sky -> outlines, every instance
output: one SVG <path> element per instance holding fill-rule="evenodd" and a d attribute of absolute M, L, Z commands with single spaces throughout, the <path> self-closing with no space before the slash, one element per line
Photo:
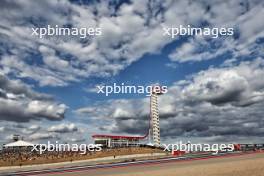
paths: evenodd
<path fill-rule="evenodd" d="M 168 87 L 167 93 L 159 97 L 159 102 L 161 137 L 162 143 L 172 143 L 180 140 L 204 143 L 222 142 L 253 143 L 263 142 L 264 138 L 264 58 L 264 2 L 260 0 L 214 0 L 210 1 L 200 0 L 195 1 L 189 0 L 145 0 L 123 1 L 119 0 L 105 1 L 73 1 L 45 0 L 41 1 L 27 0 L 1 0 L 0 6 L 0 144 L 11 142 L 13 134 L 20 134 L 25 140 L 35 142 L 57 141 L 66 142 L 83 142 L 92 143 L 91 134 L 143 135 L 147 132 L 149 116 L 149 97 L 142 94 L 112 94 L 108 96 L 96 92 L 97 85 L 108 85 L 119 84 L 148 86 L 157 83 Z M 102 35 L 90 37 L 83 39 L 77 37 L 41 38 L 32 35 L 32 28 L 44 27 L 48 25 L 69 26 L 78 28 L 87 27 L 102 28 Z M 164 35 L 163 26 L 175 27 L 184 26 L 219 28 L 234 28 L 234 35 L 214 37 L 201 35 L 168 37 Z"/>

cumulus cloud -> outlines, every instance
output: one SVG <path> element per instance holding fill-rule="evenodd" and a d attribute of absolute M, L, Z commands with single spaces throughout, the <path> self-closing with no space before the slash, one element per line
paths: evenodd
<path fill-rule="evenodd" d="M 21 134 L 32 134 L 40 130 L 42 128 L 38 125 L 33 125 L 35 124 L 31 125 L 28 127 L 23 128 L 21 132 L 23 133 Z"/>
<path fill-rule="evenodd" d="M 25 123 L 8 121 L 3 121 L 1 122 L 0 133 L 0 144 L 4 143 L 11 142 L 13 138 L 13 135 L 20 135 L 20 137 L 27 141 L 43 142 L 46 143 L 48 139 L 49 140 L 55 142 L 55 141 L 66 142 L 82 142 L 86 140 L 86 139 L 82 137 L 88 132 L 79 123 L 78 126 L 72 123 L 68 123 L 52 124 L 55 123 L 51 121 L 47 122 L 39 121 L 34 121 L 33 119 L 33 121 L 29 123 Z"/>
<path fill-rule="evenodd" d="M 263 27 L 264 27 L 263 23 L 259 23 L 260 18 L 262 18 L 264 14 L 263 2 L 259 1 L 241 1 L 224 1 L 220 2 L 211 1 L 206 3 L 207 5 L 202 6 L 198 7 L 196 3 L 197 8 L 207 9 L 205 14 L 199 15 L 203 20 L 207 22 L 210 27 L 230 27 L 234 28 L 234 33 L 235 33 L 233 37 L 220 37 L 212 40 L 210 37 L 203 37 L 199 35 L 194 37 L 190 38 L 180 46 L 175 49 L 168 57 L 173 61 L 181 62 L 196 61 L 200 61 L 204 60 L 213 59 L 219 56 L 223 55 L 227 53 L 232 54 L 234 58 L 238 58 L 242 56 L 248 56 L 253 53 L 263 56 L 263 44 L 260 44 L 257 39 L 264 37 Z"/>
<path fill-rule="evenodd" d="M 48 129 L 49 132 L 65 133 L 68 133 L 78 131 L 78 128 L 74 125 L 76 124 L 71 123 L 71 124 L 62 123 L 62 124 L 52 126 L 49 128 Z"/>
<path fill-rule="evenodd" d="M 34 99 L 52 99 L 52 97 L 46 94 L 38 93 L 37 93 L 31 89 L 28 85 L 24 84 L 22 81 L 18 80 L 10 80 L 6 77 L 2 75 L 0 75 L 0 87 L 2 94 L 6 93 L 6 95 L 5 96 L 3 95 L 1 96 L 7 97 L 13 97 L 13 98 L 17 96 L 18 95 L 26 96 L 26 97 Z M 8 95 L 6 92 L 4 91 L 8 91 Z"/>
<path fill-rule="evenodd" d="M 32 123 L 24 123 L 9 121 L 1 121 L 0 134 L 0 142 L 1 144 L 6 143 L 13 141 L 13 137 L 14 135 L 18 135 L 25 140 L 29 140 L 29 136 L 33 135 L 34 133 L 38 133 L 42 129 L 38 124 Z"/>
<path fill-rule="evenodd" d="M 51 86 L 64 86 L 73 81 L 78 81 L 82 78 L 93 76 L 98 76 L 103 77 L 116 74 L 134 61 L 140 58 L 143 54 L 155 51 L 165 44 L 166 40 L 162 36 L 162 30 L 157 22 L 150 28 L 145 25 L 146 21 L 152 16 L 151 9 L 146 8 L 148 3 L 144 2 L 145 8 L 139 8 L 142 3 L 134 2 L 130 4 L 122 3 L 118 9 L 112 4 L 105 2 L 90 4 L 89 6 L 83 5 L 78 5 L 70 2 L 50 1 L 43 2 L 40 10 L 32 12 L 28 9 L 33 9 L 40 5 L 33 1 L 23 2 L 8 2 L 4 1 L 1 12 L 3 16 L 1 20 L 2 27 L 0 28 L 1 40 L 4 45 L 2 58 L 0 63 L 3 67 L 1 73 L 8 74 L 15 71 L 18 78 L 30 78 L 36 81 L 42 86 L 50 85 Z M 75 27 L 101 27 L 103 35 L 101 36 L 81 40 L 77 38 L 73 39 L 66 39 L 63 37 L 57 40 L 47 39 L 39 39 L 31 35 L 31 27 L 47 26 L 47 24 L 52 25 L 71 25 Z M 28 51 L 33 51 L 34 55 L 39 54 L 42 58 L 44 64 L 35 64 L 33 69 L 25 60 L 33 53 Z M 11 54 L 6 52 L 13 45 Z M 7 17 L 6 13 L 7 11 L 13 11 Z M 147 16 L 141 16 L 146 13 L 150 15 Z M 21 21 L 25 21 L 22 25 Z M 140 40 L 144 37 L 144 41 Z"/>
<path fill-rule="evenodd" d="M 168 93 L 159 97 L 160 120 L 161 126 L 161 135 L 163 139 L 178 138 L 200 138 L 205 141 L 219 141 L 220 139 L 225 142 L 230 142 L 249 141 L 248 137 L 250 136 L 259 142 L 264 133 L 263 128 L 264 121 L 263 117 L 264 91 L 264 83 L 262 79 L 264 72 L 263 66 L 264 62 L 260 58 L 253 61 L 243 62 L 238 65 L 234 65 L 229 67 L 215 68 L 211 68 L 194 75 L 187 80 L 176 82 L 173 86 L 169 87 Z M 92 117 L 96 120 L 105 121 L 98 128 L 107 132 L 114 133 L 145 134 L 148 128 L 149 112 L 149 98 L 130 100 L 110 100 L 99 105 L 103 113 L 98 112 L 96 106 L 91 106 L 77 110 L 77 112 Z"/>
<path fill-rule="evenodd" d="M 31 135 L 28 137 L 29 139 L 34 141 L 39 140 L 54 139 L 60 139 L 58 136 L 58 135 L 51 133 L 44 133 L 38 132 L 36 133 L 35 133 Z"/>
<path fill-rule="evenodd" d="M 32 0 L 26 1 L 9 1 L 3 0 L 0 9 L 0 75 L 0 111 L 0 120 L 20 122 L 27 122 L 34 119 L 62 120 L 67 106 L 53 100 L 51 96 L 33 91 L 33 88 L 28 86 L 17 80 L 10 80 L 10 78 L 33 80 L 41 86 L 66 86 L 71 83 L 92 77 L 105 77 L 115 75 L 146 54 L 160 52 L 168 43 L 177 42 L 179 38 L 172 39 L 163 35 L 163 26 L 174 27 L 190 25 L 199 26 L 204 23 L 211 27 L 235 27 L 236 36 L 228 38 L 219 38 L 213 40 L 199 36 L 191 37 L 181 41 L 179 45 L 169 56 L 172 61 L 183 62 L 208 60 L 230 52 L 234 59 L 225 67 L 217 69 L 213 68 L 199 73 L 190 79 L 175 83 L 170 89 L 169 93 L 160 97 L 160 109 L 161 119 L 162 135 L 166 137 L 179 136 L 203 136 L 209 140 L 222 139 L 227 136 L 226 140 L 241 139 L 247 134 L 256 138 L 263 134 L 263 118 L 261 118 L 263 97 L 263 67 L 262 58 L 258 59 L 253 62 L 247 62 L 234 66 L 233 62 L 239 57 L 251 54 L 263 57 L 263 45 L 259 40 L 263 35 L 263 23 L 258 22 L 263 18 L 263 1 L 254 0 L 214 1 L 207 2 L 201 1 L 170 0 L 162 1 L 139 1 L 123 2 L 117 5 L 115 2 L 103 1 L 88 4 L 69 1 L 55 1 L 51 0 L 36 2 Z M 143 134 L 147 132 L 149 113 L 149 100 L 147 98 L 134 100 L 110 100 L 98 105 L 86 107 L 75 110 L 79 114 L 88 114 L 100 129 L 116 133 L 121 133 Z M 93 27 L 102 27 L 102 36 L 84 38 L 52 37 L 40 39 L 31 35 L 33 27 L 45 27 L 49 25 L 54 26 Z M 34 139 L 54 137 L 54 133 L 61 133 L 75 131 L 75 126 L 67 123 L 50 127 L 49 133 L 42 134 L 35 128 L 25 131 Z M 6 128 L 0 128 L 0 131 L 10 130 Z"/>
<path fill-rule="evenodd" d="M 198 61 L 215 57 L 228 51 L 232 51 L 234 55 L 242 55 L 253 51 L 259 51 L 254 43 L 258 37 L 263 36 L 263 24 L 258 22 L 263 15 L 263 2 L 257 1 L 252 1 L 248 2 L 243 0 L 231 1 L 212 1 L 208 2 L 198 1 L 173 1 L 169 0 L 165 1 L 131 1 L 131 3 L 122 3 L 118 5 L 114 3 L 106 2 L 98 2 L 87 5 L 66 1 L 65 2 L 48 0 L 40 4 L 34 1 L 3 1 L 1 7 L 0 15 L 2 16 L 0 30 L 2 49 L 0 63 L 3 67 L 0 70 L 3 74 L 10 74 L 15 72 L 17 77 L 22 78 L 31 78 L 37 82 L 42 86 L 65 86 L 72 82 L 79 81 L 84 78 L 95 77 L 103 77 L 115 75 L 128 66 L 139 59 L 145 54 L 150 53 L 157 53 L 165 46 L 173 41 L 170 37 L 163 36 L 163 26 L 174 27 L 181 25 L 188 25 L 199 26 L 202 22 L 207 23 L 212 27 L 234 27 L 239 33 L 240 38 L 217 39 L 213 41 L 207 41 L 207 39 L 197 36 L 185 43 L 170 54 L 170 58 L 174 61 L 184 62 L 192 60 Z M 69 25 L 75 27 L 98 27 L 102 28 L 102 35 L 85 39 L 61 37 L 62 38 L 46 38 L 40 39 L 31 35 L 31 27 L 43 27 L 48 25 L 57 26 Z M 28 57 L 37 56 L 42 62 L 28 61 Z M 177 36 L 174 40 L 178 40 Z M 207 48 L 206 52 L 203 48 Z M 34 67 L 31 66 L 33 62 Z"/>
<path fill-rule="evenodd" d="M 66 141 L 74 143 L 83 142 L 86 140 L 83 138 L 70 138 L 66 140 Z"/>
<path fill-rule="evenodd" d="M 209 69 L 210 70 L 200 72 L 194 79 L 193 82 L 195 83 L 185 88 L 184 92 L 189 98 L 193 100 L 198 99 L 207 101 L 213 103 L 211 104 L 231 103 L 236 106 L 245 106 L 259 102 L 263 101 L 264 95 L 263 93 L 264 83 L 261 78 L 264 74 L 263 68 L 264 64 L 263 59 L 259 58 L 251 62 L 244 62 L 237 66 L 231 68 Z"/>
<path fill-rule="evenodd" d="M 4 76 L 0 74 L 0 88 L 2 96 L 0 98 L 0 118 L 1 120 L 21 122 L 27 122 L 33 119 L 43 119 L 43 118 L 51 120 L 60 120 L 64 118 L 64 114 L 67 107 L 65 104 L 60 104 L 54 101 L 50 95 L 35 92 L 28 86 L 20 81 L 15 80 L 11 80 Z"/>

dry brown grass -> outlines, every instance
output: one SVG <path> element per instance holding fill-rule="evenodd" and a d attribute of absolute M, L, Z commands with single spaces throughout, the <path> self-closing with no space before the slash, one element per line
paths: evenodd
<path fill-rule="evenodd" d="M 53 155 L 48 156 L 44 155 L 41 155 L 37 157 L 21 158 L 18 159 L 14 158 L 7 159 L 3 160 L 0 159 L 0 167 L 3 166 L 13 166 L 28 165 L 39 164 L 54 163 L 70 161 L 84 160 L 89 159 L 105 157 L 114 156 L 120 156 L 124 155 L 137 154 L 154 153 L 163 152 L 163 151 L 159 149 L 143 148 L 135 147 L 133 148 L 125 148 L 106 150 L 102 151 L 83 155 L 81 154 L 75 154 L 71 156 L 67 155 L 61 155 L 57 156 Z"/>

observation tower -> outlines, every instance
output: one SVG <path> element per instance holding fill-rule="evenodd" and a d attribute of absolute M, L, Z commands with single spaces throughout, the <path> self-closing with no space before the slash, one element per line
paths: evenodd
<path fill-rule="evenodd" d="M 163 91 L 161 89 L 159 86 L 153 86 L 152 88 L 152 92 L 150 98 L 150 119 L 149 136 L 149 142 L 155 146 L 159 147 L 161 145 L 160 140 L 160 131 L 159 118 L 158 101 L 158 95 L 161 95 Z"/>
<path fill-rule="evenodd" d="M 111 148 L 116 147 L 120 147 L 137 146 L 141 145 L 140 141 L 147 139 L 149 140 L 149 145 L 155 146 L 156 147 L 160 147 L 161 144 L 160 139 L 160 130 L 159 119 L 158 100 L 158 96 L 164 93 L 164 89 L 160 86 L 155 85 L 151 87 L 150 104 L 150 111 L 149 126 L 147 132 L 144 136 L 133 136 L 113 135 L 104 135 L 98 134 L 92 135 L 93 140 L 94 138 L 95 144 L 100 144 L 105 147 Z"/>

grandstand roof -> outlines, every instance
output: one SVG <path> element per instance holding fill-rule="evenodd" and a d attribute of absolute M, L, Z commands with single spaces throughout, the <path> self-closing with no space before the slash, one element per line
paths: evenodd
<path fill-rule="evenodd" d="M 25 147 L 34 146 L 34 144 L 32 143 L 21 140 L 18 140 L 18 141 L 3 145 L 5 146 L 3 147 Z"/>

